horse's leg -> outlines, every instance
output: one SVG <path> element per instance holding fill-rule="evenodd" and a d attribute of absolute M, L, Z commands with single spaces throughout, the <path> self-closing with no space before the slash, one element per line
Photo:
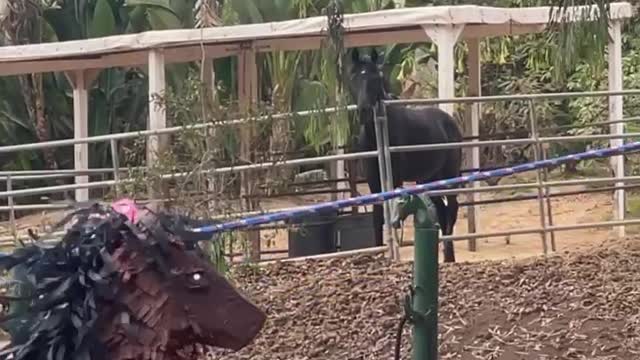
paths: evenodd
<path fill-rule="evenodd" d="M 452 235 L 454 228 L 455 224 L 457 221 L 459 205 L 457 199 L 457 195 L 448 195 L 447 198 L 447 235 Z"/>
<path fill-rule="evenodd" d="M 446 222 L 447 224 L 445 234 L 449 236 L 453 234 L 453 230 L 457 219 L 459 206 L 456 195 L 447 195 L 446 218 L 447 218 Z M 449 240 L 443 241 L 444 262 L 455 262 L 455 253 L 453 241 Z"/>
<path fill-rule="evenodd" d="M 439 224 L 443 235 L 449 235 L 447 234 L 449 227 L 448 210 L 448 206 L 444 204 L 444 199 L 439 196 L 430 197 L 436 208 L 438 219 Z M 455 262 L 455 256 L 453 242 L 449 240 L 445 240 L 443 243 L 443 252 L 444 262 Z"/>
<path fill-rule="evenodd" d="M 384 215 L 383 208 L 382 204 L 373 204 L 373 217 L 374 237 L 376 246 L 384 246 L 383 237 L 383 231 Z M 380 180 L 377 171 L 371 171 L 372 164 L 368 164 L 367 175 L 367 180 L 369 187 L 371 193 L 379 193 L 381 190 Z"/>
<path fill-rule="evenodd" d="M 444 235 L 446 233 L 447 225 L 446 206 L 442 197 L 438 196 L 429 196 L 436 209 L 438 219 L 438 223 L 441 230 Z"/>
<path fill-rule="evenodd" d="M 376 246 L 384 246 L 383 237 L 383 229 L 384 219 L 383 206 L 380 204 L 374 204 L 373 207 L 373 218 L 374 230 L 375 242 Z"/>

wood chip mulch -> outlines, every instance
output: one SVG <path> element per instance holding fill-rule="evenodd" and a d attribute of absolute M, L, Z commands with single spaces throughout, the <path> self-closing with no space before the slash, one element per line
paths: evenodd
<path fill-rule="evenodd" d="M 490 262 L 442 265 L 440 275 L 439 351 L 441 359 L 546 359 L 640 359 L 640 239 L 629 239 L 624 242 L 612 242 L 586 252 L 521 261 Z M 381 256 L 363 256 L 297 263 L 278 263 L 262 268 L 237 268 L 232 275 L 235 281 L 268 315 L 267 324 L 255 342 L 237 353 L 216 352 L 209 355 L 214 359 L 291 360 L 316 359 L 332 360 L 393 359 L 396 329 L 402 314 L 401 301 L 411 280 L 412 263 L 392 264 Z M 402 359 L 411 359 L 411 332 L 408 326 L 403 333 Z"/>

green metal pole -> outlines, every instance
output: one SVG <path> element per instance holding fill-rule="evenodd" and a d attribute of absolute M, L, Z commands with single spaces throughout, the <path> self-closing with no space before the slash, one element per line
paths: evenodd
<path fill-rule="evenodd" d="M 438 267 L 438 238 L 439 232 L 436 221 L 434 204 L 427 198 L 422 200 L 414 216 L 415 239 L 414 252 L 414 283 L 415 293 L 413 301 L 413 309 L 418 314 L 425 314 L 424 318 L 414 322 L 413 337 L 413 360 L 436 360 L 438 356 Z M 433 207 L 433 214 L 429 209 Z"/>
<path fill-rule="evenodd" d="M 406 310 L 413 324 L 413 360 L 438 360 L 438 352 L 438 256 L 439 230 L 437 220 L 437 215 L 435 207 L 427 195 L 412 195 L 402 199 L 396 207 L 397 214 L 394 223 L 395 227 L 410 214 L 414 215 L 415 240 L 414 251 L 414 264 L 413 295 L 411 303 L 405 304 Z"/>

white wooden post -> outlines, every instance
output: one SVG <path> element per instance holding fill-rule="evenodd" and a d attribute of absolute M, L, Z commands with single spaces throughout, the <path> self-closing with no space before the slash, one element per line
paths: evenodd
<path fill-rule="evenodd" d="M 256 59 L 256 52 L 252 45 L 242 51 L 238 56 L 238 96 L 240 111 L 243 116 L 249 116 L 252 108 L 256 103 L 258 99 L 258 73 Z M 240 126 L 240 157 L 243 159 L 250 159 L 251 155 L 251 141 L 253 133 L 252 129 L 254 125 L 251 123 L 247 123 Z M 249 230 L 247 234 L 246 240 L 249 246 L 249 257 L 251 261 L 257 261 L 260 259 L 261 247 L 260 230 Z M 252 188 L 255 181 L 250 173 L 244 171 L 240 173 L 241 185 L 241 196 L 246 195 L 253 196 Z M 241 200 L 245 211 L 253 211 L 255 203 L 254 198 L 245 198 Z"/>
<path fill-rule="evenodd" d="M 455 98 L 455 60 L 454 47 L 459 38 L 461 33 L 465 25 L 422 25 L 426 35 L 438 46 L 438 96 L 440 99 Z M 448 103 L 438 105 L 440 108 L 454 117 L 454 104 Z"/>
<path fill-rule="evenodd" d="M 611 24 L 610 31 L 610 38 L 608 46 L 609 84 L 609 91 L 621 91 L 623 87 L 622 58 L 621 21 L 615 21 Z M 620 121 L 623 117 L 623 96 L 613 96 L 609 98 L 609 120 L 615 120 Z M 625 219 L 625 193 L 624 189 L 619 189 L 614 192 L 614 209 L 615 219 L 619 221 Z M 620 155 L 611 157 L 610 161 L 616 178 L 620 178 L 624 177 L 624 156 Z M 610 125 L 610 133 L 617 135 L 624 133 L 624 123 L 616 123 Z M 610 146 L 615 147 L 623 144 L 623 139 L 610 139 Z M 618 226 L 618 237 L 625 237 L 625 226 Z M 617 182 L 615 186 L 623 186 L 625 182 Z"/>
<path fill-rule="evenodd" d="M 204 102 L 203 111 L 211 111 L 209 107 L 215 103 L 216 94 L 215 75 L 213 58 L 203 58 L 200 64 L 201 68 L 201 73 L 203 85 L 205 87 L 202 101 Z M 212 173 L 204 176 L 206 181 L 209 200 L 207 204 L 207 213 L 212 214 L 211 211 L 215 211 L 216 204 L 215 195 L 216 190 L 215 183 L 215 177 Z M 207 130 L 206 147 L 209 157 L 214 156 L 215 144 L 215 140 L 217 137 L 216 127 L 211 127 Z M 204 112 L 202 121 L 208 121 Z"/>
<path fill-rule="evenodd" d="M 464 27 L 463 25 L 424 25 L 423 28 L 426 34 L 438 47 L 438 94 L 439 98 L 451 98 L 455 97 L 455 83 L 454 79 L 455 71 L 455 63 L 454 48 Z M 454 104 L 440 104 L 440 108 L 452 115 L 454 114 Z"/>
<path fill-rule="evenodd" d="M 468 96 L 473 97 L 477 97 L 481 96 L 481 70 L 480 47 L 480 39 L 475 38 L 467 40 L 468 50 L 468 72 L 469 76 L 468 91 Z M 467 105 L 465 122 L 466 124 L 467 135 L 477 137 L 471 142 L 477 142 L 479 134 L 479 125 L 481 113 L 481 103 L 476 103 Z M 467 168 L 480 169 L 480 147 L 475 147 L 466 149 Z M 477 233 L 477 224 L 478 220 L 476 207 L 472 205 L 467 207 L 468 233 Z M 469 239 L 468 246 L 469 251 L 477 251 L 476 239 Z M 472 193 L 467 196 L 467 202 L 476 202 L 480 199 L 477 193 Z M 479 182 L 472 182 L 471 188 L 480 188 Z"/>
<path fill-rule="evenodd" d="M 148 130 L 156 130 L 166 128 L 166 112 L 163 104 L 158 104 L 158 97 L 162 98 L 165 94 L 166 81 L 165 80 L 165 57 L 162 49 L 154 49 L 149 51 L 148 58 L 149 80 L 149 113 Z M 147 166 L 152 167 L 158 159 L 158 154 L 165 146 L 163 139 L 159 135 L 149 136 L 147 143 Z"/>
<path fill-rule="evenodd" d="M 74 139 L 79 139 L 88 137 L 88 93 L 92 83 L 100 72 L 100 70 L 76 70 L 78 71 L 64 73 L 73 89 L 74 127 Z M 87 143 L 74 145 L 74 169 L 77 171 L 86 171 L 89 167 L 89 148 Z M 89 188 L 75 189 L 75 200 L 79 202 L 89 200 Z M 75 177 L 75 184 L 85 184 L 89 182 L 89 175 L 79 175 Z"/>

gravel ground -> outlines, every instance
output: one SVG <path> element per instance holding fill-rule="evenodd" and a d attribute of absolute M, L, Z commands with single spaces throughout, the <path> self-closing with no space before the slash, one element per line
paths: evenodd
<path fill-rule="evenodd" d="M 509 261 L 446 265 L 441 266 L 440 281 L 440 359 L 638 359 L 640 351 L 640 270 L 640 239 L 631 239 L 622 243 L 612 242 L 587 252 L 516 262 Z M 269 319 L 264 329 L 252 345 L 235 354 L 216 352 L 212 358 L 257 360 L 296 359 L 393 359 L 395 332 L 402 314 L 400 304 L 411 278 L 411 264 L 391 264 L 381 256 L 360 256 L 355 257 L 299 263 L 280 263 L 261 268 L 237 269 L 233 275 L 242 288 L 268 313 Z M 409 359 L 411 333 L 407 327 L 403 335 L 402 358 Z"/>

